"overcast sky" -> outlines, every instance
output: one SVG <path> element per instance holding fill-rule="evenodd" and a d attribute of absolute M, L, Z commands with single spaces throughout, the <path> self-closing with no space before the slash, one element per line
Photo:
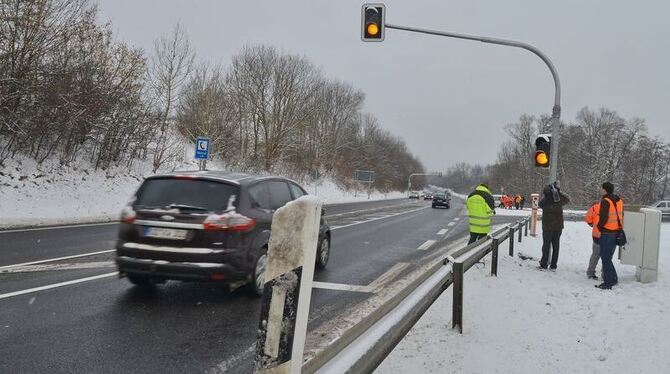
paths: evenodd
<path fill-rule="evenodd" d="M 360 1 L 330 0 L 273 1 L 173 0 L 99 0 L 102 21 L 111 21 L 117 38 L 151 52 L 153 40 L 167 32 L 179 21 L 187 30 L 200 58 L 226 64 L 246 44 L 265 44 L 278 47 L 287 52 L 307 55 L 328 76 L 347 81 L 366 93 L 365 110 L 377 116 L 384 127 L 405 139 L 410 148 L 430 170 L 443 170 L 457 162 L 492 163 L 505 137 L 503 126 L 518 119 L 521 114 L 550 114 L 554 95 L 553 82 L 546 66 L 530 52 L 519 49 L 389 30 L 383 43 L 363 43 L 360 39 Z M 426 1 L 386 1 L 388 23 L 520 40 L 537 46 L 553 60 L 562 81 L 563 119 L 572 121 L 581 107 L 599 108 L 603 106 L 616 110 L 625 118 L 638 117 L 645 118 L 651 134 L 670 140 L 670 124 L 662 109 L 670 107 L 670 1 L 584 0 L 540 1 L 536 0 Z"/>

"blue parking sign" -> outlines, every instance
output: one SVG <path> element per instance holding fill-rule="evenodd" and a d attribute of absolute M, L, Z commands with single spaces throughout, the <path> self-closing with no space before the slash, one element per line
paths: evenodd
<path fill-rule="evenodd" d="M 195 147 L 195 159 L 200 160 L 204 160 L 208 159 L 210 140 L 209 138 L 203 137 L 198 137 L 196 138 Z"/>

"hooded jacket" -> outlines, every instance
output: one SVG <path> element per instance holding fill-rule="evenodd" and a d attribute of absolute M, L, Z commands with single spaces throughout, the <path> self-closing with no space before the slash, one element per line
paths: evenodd
<path fill-rule="evenodd" d="M 547 186 L 543 191 L 543 197 L 538 204 L 542 211 L 542 227 L 543 231 L 559 231 L 564 228 L 563 207 L 571 201 L 568 196 L 559 191 L 560 200 L 558 202 L 554 202 L 551 189 Z"/>
<path fill-rule="evenodd" d="M 494 200 L 489 190 L 484 185 L 479 185 L 468 197 L 466 204 L 469 217 L 470 233 L 488 234 L 491 230 L 491 217 L 494 213 Z"/>

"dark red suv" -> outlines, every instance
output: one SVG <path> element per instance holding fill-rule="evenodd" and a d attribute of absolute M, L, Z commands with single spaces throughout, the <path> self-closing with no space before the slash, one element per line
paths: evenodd
<path fill-rule="evenodd" d="M 248 284 L 249 291 L 257 295 L 262 294 L 267 251 L 273 212 L 288 202 L 306 194 L 305 190 L 296 183 L 286 178 L 214 171 L 196 171 L 151 176 L 144 181 L 122 213 L 119 237 L 116 246 L 116 262 L 121 277 L 126 277 L 135 285 L 148 286 L 168 280 L 197 281 L 211 281 L 237 285 Z M 330 255 L 330 229 L 322 217 L 320 227 L 316 265 L 319 270 L 325 267 Z"/>

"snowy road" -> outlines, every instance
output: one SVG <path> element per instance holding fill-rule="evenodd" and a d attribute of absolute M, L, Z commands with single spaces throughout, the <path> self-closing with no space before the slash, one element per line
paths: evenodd
<path fill-rule="evenodd" d="M 116 225 L 97 225 L 46 230 L 0 233 L 0 357 L 7 358 L 0 361 L 0 372 L 249 372 L 260 303 L 241 292 L 224 293 L 217 285 L 190 284 L 171 282 L 147 293 L 131 287 L 127 281 L 116 278 L 111 249 L 116 235 Z M 369 202 L 327 207 L 328 220 L 333 229 L 332 256 L 327 269 L 317 274 L 310 315 L 309 330 L 315 329 L 358 304 L 415 267 L 420 260 L 443 242 L 465 236 L 468 221 L 460 216 L 462 203 L 454 200 L 451 210 L 431 209 L 428 201 L 391 200 L 386 202 Z"/>

